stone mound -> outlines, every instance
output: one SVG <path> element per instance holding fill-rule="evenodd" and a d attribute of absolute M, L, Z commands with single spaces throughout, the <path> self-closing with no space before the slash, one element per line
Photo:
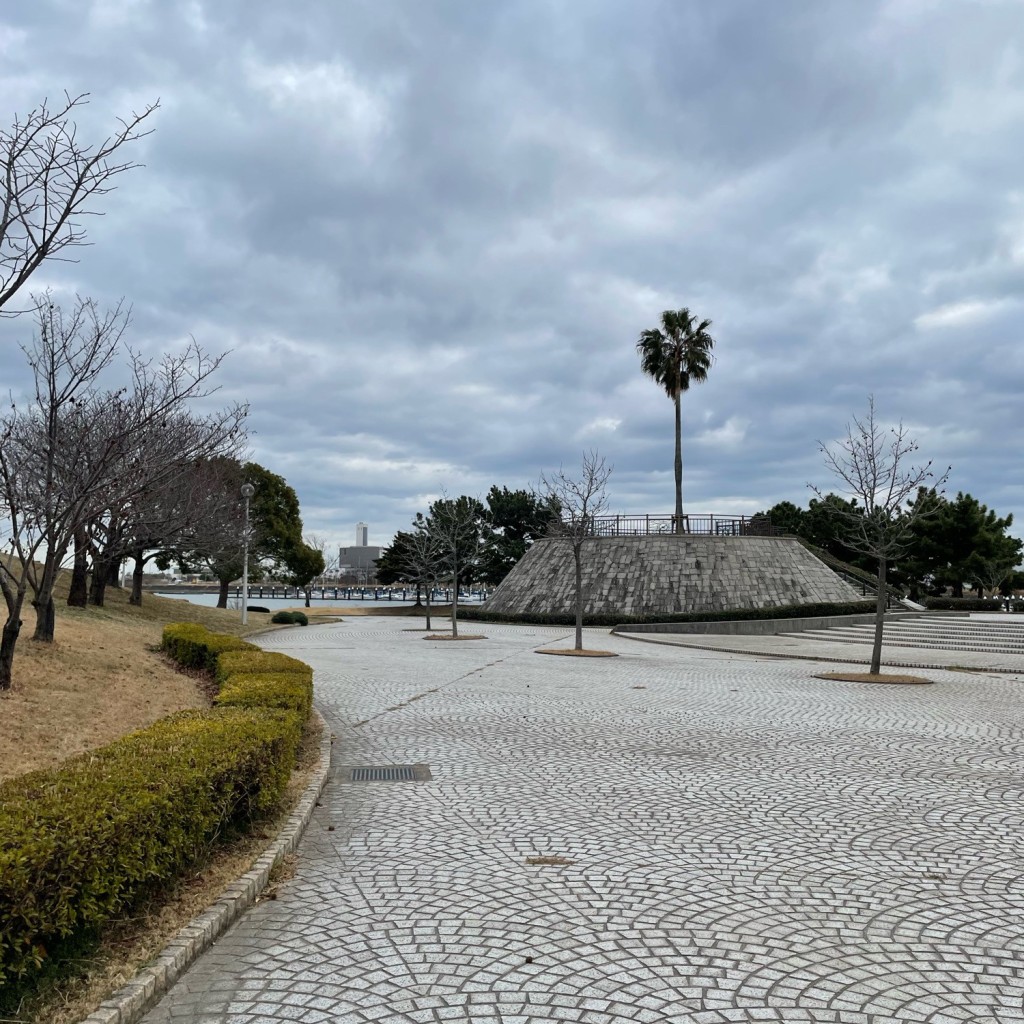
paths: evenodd
<path fill-rule="evenodd" d="M 584 613 L 588 615 L 651 615 L 858 601 L 863 597 L 792 537 L 677 535 L 668 534 L 591 538 L 583 546 Z M 574 611 L 575 573 L 571 544 L 563 538 L 548 538 L 537 541 L 483 606 L 484 611 L 508 614 L 556 614 Z"/>

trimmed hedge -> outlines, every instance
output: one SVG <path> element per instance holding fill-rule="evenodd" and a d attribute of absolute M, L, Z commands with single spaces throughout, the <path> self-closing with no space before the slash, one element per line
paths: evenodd
<path fill-rule="evenodd" d="M 1003 598 L 960 598 L 939 596 L 941 597 L 925 597 L 922 602 L 927 609 L 932 610 L 987 611 L 1000 611 L 1003 606 Z"/>
<path fill-rule="evenodd" d="M 214 675 L 217 682 L 222 684 L 233 676 L 242 674 L 287 673 L 296 673 L 312 681 L 312 669 L 306 663 L 277 652 L 267 652 L 250 645 L 253 649 L 246 651 L 227 651 L 218 656 Z"/>
<path fill-rule="evenodd" d="M 85 938 L 141 896 L 173 882 L 225 831 L 244 824 L 275 806 L 289 778 L 304 723 L 312 704 L 312 668 L 299 661 L 193 624 L 172 624 L 164 628 L 161 647 L 181 666 L 211 671 L 221 685 L 213 710 L 180 712 L 107 746 L 69 760 L 57 767 L 17 777 L 0 785 L 0 990 L 42 969 L 59 945 Z"/>
<path fill-rule="evenodd" d="M 875 611 L 875 600 L 842 603 L 822 603 L 762 608 L 667 614 L 637 615 L 584 614 L 583 626 L 613 627 L 619 625 L 680 622 L 731 621 L 863 614 Z M 477 608 L 464 608 L 460 606 L 458 612 L 459 620 L 562 626 L 575 626 L 575 613 L 507 613 L 487 612 Z"/>
<path fill-rule="evenodd" d="M 296 711 L 305 719 L 311 712 L 313 691 L 311 675 L 306 677 L 297 672 L 268 672 L 264 673 L 239 673 L 229 676 L 221 685 L 214 703 L 218 706 L 229 706 L 251 708 L 272 708 Z"/>
<path fill-rule="evenodd" d="M 175 880 L 222 831 L 270 808 L 278 800 L 290 774 L 301 729 L 301 715 L 289 711 L 227 708 L 177 714 L 98 750 L 69 760 L 59 767 L 8 780 L 0 788 L 0 984 L 40 969 L 53 946 L 70 936 L 88 934 L 147 891 Z"/>
<path fill-rule="evenodd" d="M 167 625 L 163 630 L 161 648 L 182 667 L 204 669 L 212 672 L 216 669 L 218 657 L 223 653 L 237 651 L 260 651 L 260 648 L 237 637 L 213 633 L 201 625 L 189 623 Z"/>

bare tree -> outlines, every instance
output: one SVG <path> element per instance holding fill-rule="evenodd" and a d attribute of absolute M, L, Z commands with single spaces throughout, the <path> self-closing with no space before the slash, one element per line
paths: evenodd
<path fill-rule="evenodd" d="M 855 501 L 851 507 L 837 502 L 829 503 L 830 512 L 845 523 L 849 532 L 843 537 L 846 545 L 878 561 L 875 629 L 870 668 L 872 674 L 879 674 L 885 610 L 887 602 L 887 568 L 908 546 L 914 524 L 937 509 L 937 503 L 911 502 L 922 486 L 940 487 L 948 477 L 949 468 L 936 479 L 931 460 L 921 466 L 909 462 L 920 447 L 908 434 L 902 422 L 888 430 L 877 422 L 874 399 L 870 396 L 866 418 L 855 418 L 847 425 L 845 438 L 831 446 L 818 442 L 826 467 L 839 478 Z M 824 501 L 822 490 L 809 484 L 816 495 Z"/>
<path fill-rule="evenodd" d="M 318 534 L 311 534 L 304 538 L 305 543 L 319 553 L 323 559 L 324 567 L 318 578 L 323 582 L 327 578 L 337 573 L 339 566 L 339 552 L 338 547 L 323 536 Z"/>
<path fill-rule="evenodd" d="M 38 305 L 39 331 L 34 343 L 25 349 L 34 375 L 34 395 L 20 410 L 15 403 L 0 421 L 0 502 L 9 554 L 0 570 L 0 585 L 9 613 L 0 644 L 0 689 L 10 685 L 10 669 L 26 590 L 31 587 L 37 618 L 34 639 L 52 642 L 54 631 L 54 585 L 70 544 L 82 540 L 82 531 L 109 511 L 121 521 L 124 508 L 169 474 L 180 459 L 215 453 L 234 443 L 246 412 L 238 406 L 205 419 L 193 419 L 195 445 L 182 449 L 182 435 L 174 428 L 188 401 L 211 394 L 207 381 L 223 357 L 210 357 L 194 344 L 154 365 L 131 356 L 133 387 L 109 391 L 96 390 L 96 378 L 110 363 L 125 328 L 128 314 L 120 307 L 101 317 L 90 300 L 79 300 L 68 318 L 49 301 Z"/>
<path fill-rule="evenodd" d="M 452 580 L 452 595 L 451 616 L 453 637 L 458 639 L 458 599 L 460 582 L 471 579 L 471 575 L 480 550 L 484 507 L 478 499 L 463 495 L 454 499 L 443 496 L 431 505 L 424 524 L 426 531 L 434 540 L 446 559 L 446 571 Z"/>
<path fill-rule="evenodd" d="M 560 519 L 551 530 L 552 535 L 564 537 L 571 544 L 575 573 L 575 650 L 583 650 L 582 633 L 583 612 L 585 599 L 582 577 L 582 556 L 584 544 L 593 537 L 593 519 L 607 510 L 608 502 L 606 486 L 613 469 L 595 449 L 583 453 L 580 477 L 570 477 L 562 467 L 550 476 L 541 475 L 541 488 L 547 498 L 560 509 Z"/>
<path fill-rule="evenodd" d="M 444 577 L 448 557 L 445 548 L 436 536 L 431 533 L 425 522 L 414 522 L 415 529 L 409 534 L 404 559 L 403 573 L 408 582 L 424 587 L 426 598 L 426 630 L 431 630 L 431 602 L 433 589 Z"/>
<path fill-rule="evenodd" d="M 1004 584 L 1016 568 L 1017 560 L 1013 558 L 981 558 L 977 559 L 973 566 L 973 575 L 979 597 L 983 597 L 986 589 L 990 591 L 993 597 L 998 596 Z"/>
<path fill-rule="evenodd" d="M 118 568 L 125 558 L 132 557 L 135 563 L 130 604 L 142 604 L 141 584 L 145 563 L 180 544 L 183 538 L 199 527 L 203 519 L 224 514 L 224 496 L 218 486 L 223 476 L 222 458 L 236 458 L 242 454 L 246 438 L 243 426 L 247 408 L 235 404 L 212 414 L 197 417 L 186 410 L 169 413 L 165 419 L 151 420 L 124 451 L 132 465 L 130 475 L 134 485 L 112 488 L 97 497 L 105 507 L 97 509 L 88 534 L 93 557 L 93 574 L 88 603 L 102 605 L 105 586 L 119 578 Z"/>
<path fill-rule="evenodd" d="M 82 218 L 101 214 L 91 203 L 113 190 L 116 176 L 139 165 L 119 158 L 122 147 L 151 133 L 145 122 L 159 106 L 158 101 L 120 121 L 120 128 L 94 147 L 80 142 L 71 114 L 88 102 L 88 93 L 73 97 L 66 93 L 63 100 L 51 108 L 46 100 L 22 119 L 16 115 L 12 128 L 0 132 L 0 283 L 0 313 L 45 259 L 71 261 L 65 250 L 87 244 Z"/>

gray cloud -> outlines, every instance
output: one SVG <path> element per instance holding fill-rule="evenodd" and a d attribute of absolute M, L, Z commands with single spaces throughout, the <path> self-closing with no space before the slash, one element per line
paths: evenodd
<path fill-rule="evenodd" d="M 79 264 L 48 266 L 34 282 L 135 303 L 134 343 L 155 353 L 191 334 L 211 349 L 232 349 L 221 375 L 222 397 L 252 402 L 253 456 L 296 486 L 310 530 L 347 540 L 356 519 L 369 521 L 382 541 L 441 490 L 483 492 L 493 483 L 522 485 L 595 445 L 615 464 L 612 505 L 622 511 L 667 511 L 671 504 L 671 403 L 640 374 L 632 343 L 666 308 L 687 305 L 714 320 L 718 360 L 708 382 L 684 397 L 685 496 L 692 511 L 753 511 L 783 498 L 806 502 L 808 480 L 828 485 L 815 442 L 836 437 L 872 391 L 884 416 L 911 424 L 929 458 L 954 465 L 950 482 L 1004 512 L 1024 510 L 1016 437 L 1024 372 L 1024 194 L 1017 171 L 1024 140 L 1020 5 L 1010 0 L 932 5 L 913 0 L 763 4 L 755 1 L 558 4 L 540 0 L 296 4 L 40 1 L 0 20 L 0 85 L 13 114 L 65 89 L 93 93 L 81 130 L 104 133 L 118 116 L 160 95 L 163 106 L 136 170 L 107 201 Z M 4 371 L 15 384 L 20 374 L 12 342 L 28 323 L 0 323 Z"/>

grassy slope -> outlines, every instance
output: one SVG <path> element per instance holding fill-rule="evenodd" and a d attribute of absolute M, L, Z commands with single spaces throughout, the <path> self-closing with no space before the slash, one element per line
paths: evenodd
<path fill-rule="evenodd" d="M 14 690 L 0 697 L 0 780 L 55 763 L 83 750 L 102 745 L 177 710 L 210 704 L 197 680 L 175 670 L 155 649 L 167 622 L 197 621 L 219 632 L 240 635 L 265 630 L 270 616 L 258 615 L 243 629 L 238 611 L 225 611 L 145 594 L 141 609 L 127 605 L 127 592 L 110 589 L 105 608 L 70 609 L 59 602 L 54 645 L 33 643 L 34 614 L 28 607 L 16 654 Z M 28 991 L 19 1012 L 5 1019 L 33 1024 L 67 1024 L 82 1019 L 155 955 L 177 930 L 214 902 L 229 882 L 250 868 L 287 816 L 288 810 L 304 789 L 317 758 L 318 731 L 314 725 L 307 732 L 299 764 L 280 812 L 256 830 L 212 851 L 174 891 L 159 894 L 108 929 L 98 947 L 87 949 L 79 959 L 62 964 L 59 978 L 46 980 L 37 992 Z"/>
<path fill-rule="evenodd" d="M 238 612 L 214 609 L 145 594 L 142 608 L 129 607 L 125 590 L 108 589 L 106 608 L 70 609 L 59 598 L 54 644 L 33 642 L 34 613 L 27 607 L 15 657 L 13 690 L 0 696 L 0 750 L 6 752 L 0 762 L 0 779 L 50 765 L 79 752 L 102 745 L 180 709 L 207 705 L 208 701 L 195 681 L 177 671 L 155 651 L 164 624 L 174 621 L 198 621 L 220 632 L 242 634 L 263 628 L 267 617 L 261 615 L 244 630 Z"/>

